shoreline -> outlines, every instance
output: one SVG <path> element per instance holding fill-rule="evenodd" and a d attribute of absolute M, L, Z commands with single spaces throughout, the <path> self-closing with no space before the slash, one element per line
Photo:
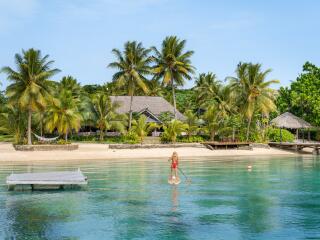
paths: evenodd
<path fill-rule="evenodd" d="M 205 158 L 212 157 L 210 158 L 238 157 L 251 156 L 249 157 L 270 156 L 298 156 L 298 153 L 274 148 L 267 149 L 261 148 L 253 148 L 253 150 L 240 150 L 236 149 L 222 150 L 210 150 L 206 148 L 192 147 L 168 148 L 131 149 L 109 149 L 107 144 L 97 144 L 79 143 L 79 149 L 72 151 L 63 151 L 59 150 L 53 151 L 33 151 L 29 152 L 25 151 L 15 151 L 11 143 L 0 143 L 0 162 L 21 162 L 25 163 L 34 162 L 38 162 L 87 161 L 104 160 L 106 161 L 132 159 L 134 160 L 159 159 L 169 158 L 173 151 L 177 151 L 180 157 L 188 159 L 193 158 Z"/>

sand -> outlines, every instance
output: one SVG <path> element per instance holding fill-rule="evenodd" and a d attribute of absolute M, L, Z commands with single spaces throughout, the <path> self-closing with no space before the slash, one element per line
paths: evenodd
<path fill-rule="evenodd" d="M 210 150 L 206 148 L 197 148 L 189 147 L 175 148 L 139 149 L 124 149 L 118 150 L 108 149 L 108 144 L 93 144 L 79 143 L 79 149 L 74 151 L 39 151 L 31 152 L 15 151 L 11 144 L 7 143 L 0 143 L 0 161 L 42 161 L 40 160 L 49 161 L 88 160 L 105 160 L 128 159 L 164 158 L 168 158 L 174 150 L 177 151 L 180 157 L 190 158 L 195 157 L 216 157 L 251 156 L 294 155 L 296 153 L 273 148 L 269 149 L 255 148 L 252 150 L 238 150 L 234 149 L 222 150 Z"/>

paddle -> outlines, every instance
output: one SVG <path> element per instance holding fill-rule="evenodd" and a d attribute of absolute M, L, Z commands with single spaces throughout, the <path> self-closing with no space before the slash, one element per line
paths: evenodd
<path fill-rule="evenodd" d="M 191 179 L 186 176 L 182 169 L 178 167 L 178 170 L 182 173 L 185 178 L 187 183 L 191 183 Z"/>
<path fill-rule="evenodd" d="M 177 167 L 180 172 L 182 173 L 185 178 L 187 183 L 190 184 L 191 184 L 191 179 L 186 176 L 186 175 L 180 167 Z M 171 161 L 170 157 L 168 160 L 169 161 Z"/>

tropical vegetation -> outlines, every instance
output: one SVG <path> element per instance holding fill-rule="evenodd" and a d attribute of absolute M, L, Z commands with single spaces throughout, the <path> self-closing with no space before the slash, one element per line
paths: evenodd
<path fill-rule="evenodd" d="M 31 144 L 31 135 L 32 113 L 46 107 L 47 103 L 51 100 L 51 95 L 53 83 L 50 78 L 60 71 L 57 69 L 52 69 L 51 66 L 54 62 L 49 60 L 49 55 L 42 56 L 40 51 L 32 48 L 26 51 L 22 50 L 22 54 L 15 54 L 16 71 L 10 67 L 3 67 L 1 71 L 7 74 L 7 79 L 12 83 L 7 87 L 6 91 L 9 101 L 12 105 L 17 106 L 23 111 L 27 112 L 28 116 L 27 138 L 28 144 Z"/>
<path fill-rule="evenodd" d="M 145 47 L 141 42 L 129 41 L 124 44 L 123 50 L 113 49 L 114 60 L 106 65 L 113 71 L 112 81 L 104 84 L 82 85 L 72 76 L 64 76 L 58 81 L 52 81 L 59 70 L 53 66 L 54 62 L 47 55 L 43 56 L 40 50 L 30 49 L 15 55 L 15 67 L 4 66 L 1 70 L 9 80 L 9 84 L 4 92 L 0 92 L 0 135 L 21 144 L 32 144 L 33 135 L 48 136 L 62 136 L 65 142 L 82 140 L 87 141 L 141 143 L 155 130 L 162 132 L 161 142 L 200 142 L 205 140 L 220 141 L 255 141 L 264 142 L 270 140 L 276 140 L 279 136 L 279 130 L 269 125 L 270 119 L 288 110 L 317 126 L 320 122 L 320 68 L 308 62 L 303 67 L 303 71 L 289 87 L 281 87 L 278 92 L 272 88 L 280 81 L 269 78 L 270 70 L 257 63 L 241 62 L 236 66 L 234 74 L 223 79 L 211 72 L 195 74 L 196 69 L 192 62 L 193 51 L 188 49 L 186 40 L 182 40 L 175 36 L 167 36 L 159 47 Z M 162 124 L 149 123 L 146 117 L 133 112 L 132 104 L 136 95 L 161 96 L 173 105 L 173 111 L 163 112 L 158 116 Z M 111 101 L 110 96 L 122 96 L 126 95 L 130 96 L 129 114 L 119 114 L 119 104 Z M 184 88 L 186 81 L 194 79 L 194 86 L 188 89 Z M 293 135 L 289 132 L 283 131 L 283 137 L 290 141 Z M 178 119 L 177 112 L 183 113 L 186 119 Z"/>
<path fill-rule="evenodd" d="M 194 52 L 192 51 L 186 51 L 184 52 L 186 41 L 178 39 L 176 36 L 169 36 L 171 37 L 166 37 L 162 43 L 162 47 L 160 51 L 155 47 L 151 47 L 155 55 L 153 58 L 155 65 L 153 68 L 154 78 L 157 79 L 162 79 L 164 85 L 170 85 L 172 91 L 172 95 L 174 110 L 174 118 L 177 119 L 176 112 L 177 107 L 176 104 L 175 88 L 178 86 L 184 86 L 184 79 L 191 80 L 192 78 L 191 74 L 194 73 L 194 68 L 191 64 L 191 60 L 190 59 Z"/>
<path fill-rule="evenodd" d="M 147 81 L 146 76 L 151 73 L 151 69 L 150 64 L 152 60 L 150 54 L 149 56 L 150 49 L 145 49 L 142 45 L 142 43 L 138 43 L 134 41 L 132 42 L 126 42 L 124 48 L 123 52 L 117 49 L 111 50 L 116 58 L 116 61 L 109 64 L 108 67 L 118 70 L 113 76 L 113 80 L 119 88 L 123 87 L 127 90 L 127 94 L 131 97 L 130 101 L 129 120 L 129 130 L 131 129 L 132 121 L 132 107 L 133 97 L 136 90 L 138 88 L 142 89 L 144 93 L 148 93 Z"/>

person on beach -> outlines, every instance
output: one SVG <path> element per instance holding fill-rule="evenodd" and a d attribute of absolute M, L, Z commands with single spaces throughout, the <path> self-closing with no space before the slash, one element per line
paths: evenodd
<path fill-rule="evenodd" d="M 178 168 L 179 160 L 178 155 L 176 151 L 174 151 L 171 157 L 170 159 L 169 157 L 169 161 L 171 161 L 171 179 L 175 179 L 178 178 Z"/>

